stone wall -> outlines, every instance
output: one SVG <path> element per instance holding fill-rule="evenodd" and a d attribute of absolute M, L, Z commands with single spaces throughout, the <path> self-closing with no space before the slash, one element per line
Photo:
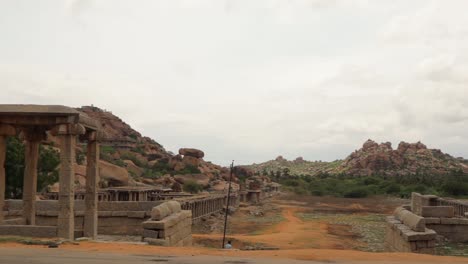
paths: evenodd
<path fill-rule="evenodd" d="M 154 201 L 150 202 L 98 202 L 98 234 L 113 235 L 141 235 L 143 231 L 141 224 L 145 219 L 149 219 L 153 207 L 163 203 L 160 201 Z M 36 226 L 43 226 L 56 227 L 58 220 L 58 201 L 36 201 Z M 7 219 L 6 224 L 21 224 L 22 210 L 22 200 L 7 200 L 5 207 L 6 211 L 4 211 L 5 217 Z M 75 201 L 75 205 L 74 212 L 75 216 L 74 227 L 76 233 L 75 237 L 82 236 L 84 221 L 84 201 Z"/>
<path fill-rule="evenodd" d="M 395 210 L 394 216 L 387 217 L 386 221 L 387 225 L 386 230 L 385 245 L 388 251 L 409 252 L 431 254 L 435 254 L 436 238 L 437 233 L 434 230 L 426 228 L 425 219 L 401 207 L 400 207 Z"/>
<path fill-rule="evenodd" d="M 100 201 L 98 204 L 98 234 L 111 235 L 142 235 L 143 231 L 141 223 L 150 218 L 152 208 L 166 201 L 162 201 L 119 202 L 110 201 Z M 191 211 L 191 217 L 195 221 L 215 213 L 223 212 L 227 201 L 227 195 L 220 194 L 218 195 L 211 195 L 204 197 L 193 197 L 176 200 L 182 204 L 182 209 Z M 54 200 L 42 200 L 36 202 L 36 226 L 42 226 L 57 227 L 59 208 L 58 201 Z M 23 212 L 23 200 L 7 200 L 3 209 L 6 221 L 2 224 L 15 225 L 24 225 Z M 83 235 L 85 203 L 81 200 L 76 200 L 74 209 L 75 221 L 74 220 L 75 238 Z M 238 194 L 231 194 L 230 205 L 233 209 L 238 206 L 239 198 Z"/>
<path fill-rule="evenodd" d="M 164 246 L 192 246 L 192 241 L 191 227 L 192 225 L 192 212 L 188 210 L 181 210 L 181 204 L 175 201 L 169 201 L 157 206 L 152 209 L 151 215 L 151 219 L 143 223 L 143 240 L 151 245 Z"/>
<path fill-rule="evenodd" d="M 422 195 L 418 193 L 412 193 L 411 206 L 398 208 L 395 211 L 394 217 L 387 218 L 387 227 L 386 244 L 388 249 L 394 251 L 429 253 L 434 253 L 435 240 L 431 238 L 437 236 L 442 236 L 449 241 L 459 243 L 468 242 L 468 219 L 466 218 L 468 211 L 468 204 L 452 199 L 441 198 L 434 195 Z"/>

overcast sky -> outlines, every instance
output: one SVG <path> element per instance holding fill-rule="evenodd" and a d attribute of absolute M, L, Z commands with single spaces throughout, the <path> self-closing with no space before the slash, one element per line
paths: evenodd
<path fill-rule="evenodd" d="M 306 160 L 331 160 L 344 158 L 369 138 L 379 142 L 390 141 L 396 146 L 401 140 L 412 142 L 421 141 L 432 148 L 439 148 L 455 156 L 468 156 L 468 1 L 386 0 L 153 0 L 149 1 L 85 0 L 70 1 L 0 0 L 0 103 L 59 104 L 71 106 L 94 105 L 111 111 L 143 134 L 153 138 L 169 150 L 176 152 L 181 147 L 195 147 L 205 151 L 207 159 L 226 166 L 232 158 L 239 164 L 261 162 L 282 155 L 290 160 L 302 155 Z"/>

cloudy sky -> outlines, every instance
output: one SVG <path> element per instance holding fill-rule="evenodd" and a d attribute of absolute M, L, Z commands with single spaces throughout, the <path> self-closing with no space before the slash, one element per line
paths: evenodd
<path fill-rule="evenodd" d="M 110 110 L 145 135 L 150 136 L 175 153 L 180 147 L 195 147 L 205 151 L 207 159 L 226 166 L 232 158 L 239 164 L 265 161 L 282 155 L 290 160 L 300 155 L 309 160 L 331 160 L 343 158 L 369 138 L 380 142 L 390 141 L 396 146 L 400 140 L 412 142 L 421 141 L 433 148 L 439 148 L 455 156 L 468 156 L 468 1 L 462 0 L 391 0 L 173 0 L 127 1 L 109 0 L 43 1 L 0 0 L 0 103 L 57 104 L 72 106 L 93 105 Z"/>

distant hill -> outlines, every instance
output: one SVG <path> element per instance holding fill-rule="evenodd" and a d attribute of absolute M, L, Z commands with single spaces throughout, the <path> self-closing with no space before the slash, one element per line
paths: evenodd
<path fill-rule="evenodd" d="M 343 174 L 360 176 L 373 175 L 412 175 L 419 174 L 444 175 L 456 170 L 461 170 L 468 174 L 468 161 L 462 158 L 455 158 L 437 149 L 428 149 L 422 142 L 412 143 L 401 142 L 395 150 L 389 142 L 379 144 L 371 140 L 367 140 L 361 148 L 352 153 L 345 160 L 337 160 L 332 162 L 312 161 L 306 161 L 301 158 L 289 161 L 280 156 L 274 160 L 271 160 L 263 163 L 250 165 L 246 167 L 260 173 L 264 171 L 269 172 L 283 171 L 286 167 L 291 175 L 307 175 L 314 176 L 321 173 L 336 174 Z"/>

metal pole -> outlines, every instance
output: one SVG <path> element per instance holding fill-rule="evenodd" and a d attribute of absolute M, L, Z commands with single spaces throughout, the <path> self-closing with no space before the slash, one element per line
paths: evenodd
<path fill-rule="evenodd" d="M 228 193 L 226 209 L 225 216 L 224 230 L 223 237 L 222 248 L 225 248 L 225 241 L 227 224 L 230 201 L 231 185 L 231 184 L 233 172 L 234 161 L 232 161 L 230 169 L 230 175 L 228 189 Z"/>

